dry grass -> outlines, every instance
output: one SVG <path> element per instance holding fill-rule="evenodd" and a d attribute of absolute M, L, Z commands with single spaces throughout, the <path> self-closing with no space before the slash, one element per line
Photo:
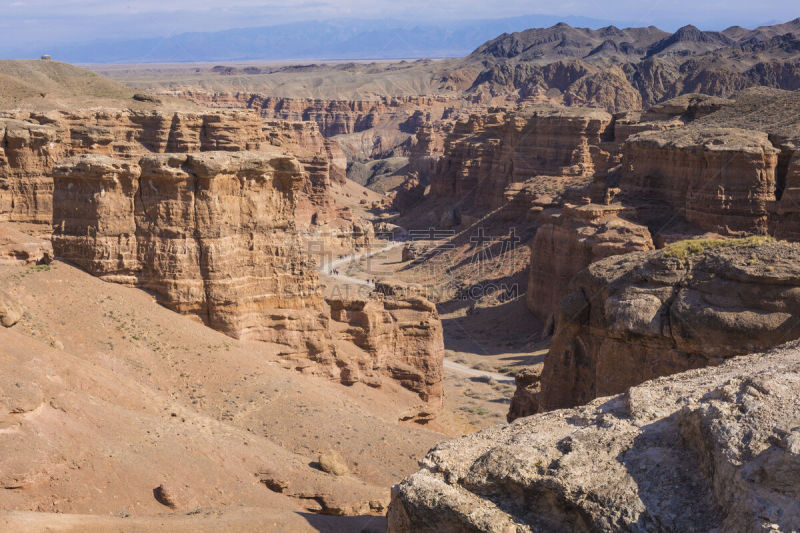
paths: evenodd
<path fill-rule="evenodd" d="M 733 248 L 756 247 L 776 240 L 769 236 L 752 236 L 744 238 L 724 239 L 689 239 L 675 242 L 668 245 L 663 249 L 663 256 L 681 259 L 686 259 L 691 256 L 698 255 L 710 250 L 721 248 Z"/>
<path fill-rule="evenodd" d="M 0 105 L 5 106 L 15 105 L 32 99 L 36 100 L 57 98 L 82 98 L 127 99 L 134 93 L 131 89 L 120 83 L 85 69 L 55 61 L 25 60 L 0 60 Z"/>

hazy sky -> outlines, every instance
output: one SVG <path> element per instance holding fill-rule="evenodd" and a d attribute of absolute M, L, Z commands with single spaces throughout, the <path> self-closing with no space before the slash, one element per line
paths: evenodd
<path fill-rule="evenodd" d="M 163 36 L 192 31 L 211 31 L 239 27 L 269 25 L 308 19 L 351 18 L 395 18 L 424 24 L 433 20 L 497 18 L 537 14 L 584 16 L 630 25 L 656 25 L 669 31 L 688 22 L 707 29 L 720 29 L 735 24 L 751 27 L 767 23 L 784 22 L 800 16 L 798 0 L 753 1 L 749 0 L 706 1 L 702 0 L 653 1 L 643 0 L 565 0 L 548 2 L 525 0 L 317 0 L 300 1 L 229 0 L 223 3 L 207 0 L 141 0 L 121 2 L 110 0 L 0 0 L 0 58 L 3 51 L 36 43 L 83 42 L 99 38 L 118 37 L 122 38 Z"/>

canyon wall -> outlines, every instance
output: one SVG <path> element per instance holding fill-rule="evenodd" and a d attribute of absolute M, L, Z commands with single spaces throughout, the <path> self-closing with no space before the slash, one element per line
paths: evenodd
<path fill-rule="evenodd" d="M 624 198 L 630 198 L 638 206 L 643 221 L 663 225 L 676 215 L 703 229 L 724 234 L 750 233 L 767 234 L 769 227 L 770 204 L 776 200 L 776 172 L 779 150 L 772 145 L 767 133 L 730 128 L 694 128 L 690 127 L 659 132 L 644 132 L 633 135 L 624 143 L 620 185 Z"/>
<path fill-rule="evenodd" d="M 280 343 L 282 353 L 298 369 L 336 379 L 347 385 L 360 382 L 379 387 L 384 377 L 418 393 L 432 414 L 441 406 L 443 381 L 443 329 L 434 305 L 421 298 L 370 298 L 356 303 L 324 302 L 314 262 L 307 253 L 307 244 L 296 226 L 297 199 L 307 178 L 303 165 L 276 146 L 259 152 L 206 152 L 190 154 L 154 154 L 131 160 L 91 154 L 65 159 L 55 167 L 53 246 L 54 254 L 105 280 L 150 290 L 165 307 L 200 319 L 205 324 L 238 339 Z"/>
<path fill-rule="evenodd" d="M 421 111 L 440 117 L 449 112 L 450 107 L 463 105 L 465 101 L 454 97 L 434 97 L 418 96 L 396 97 L 377 97 L 373 99 L 355 100 L 333 99 L 328 100 L 314 99 L 273 97 L 258 93 L 246 92 L 209 92 L 201 90 L 192 90 L 170 91 L 164 93 L 207 107 L 230 108 L 245 108 L 258 110 L 263 117 L 294 121 L 310 121 L 317 124 L 321 133 L 326 137 L 351 134 L 365 131 L 374 128 L 382 123 L 394 122 L 396 126 L 410 134 L 415 132 L 419 122 L 413 118 L 416 112 Z"/>
<path fill-rule="evenodd" d="M 552 213 L 550 221 L 544 221 L 538 230 L 531 245 L 531 254 L 526 301 L 529 310 L 551 330 L 561 301 L 570 282 L 577 273 L 596 261 L 609 256 L 625 254 L 642 250 L 653 250 L 654 246 L 648 229 L 623 217 L 635 218 L 635 212 L 618 204 L 608 206 L 590 204 L 581 206 L 566 206 L 558 213 Z"/>
<path fill-rule="evenodd" d="M 295 155 L 306 169 L 306 180 L 302 188 L 304 198 L 299 198 L 301 218 L 298 222 L 307 226 L 315 212 L 325 213 L 330 207 L 329 189 L 332 181 L 343 182 L 346 163 L 344 156 L 335 144 L 323 138 L 314 124 L 261 119 L 256 113 L 245 111 L 182 112 L 99 109 L 100 110 L 56 111 L 43 113 L 25 112 L 6 113 L 10 116 L 0 121 L 0 217 L 14 221 L 50 223 L 52 216 L 52 170 L 61 158 L 83 154 L 100 154 L 131 159 L 150 153 L 186 153 L 212 151 L 253 151 L 278 145 Z"/>
<path fill-rule="evenodd" d="M 796 343 L 770 351 L 733 359 L 719 367 L 695 370 L 641 384 L 618 396 L 603 398 L 581 407 L 540 414 L 439 444 L 420 463 L 420 470 L 393 488 L 387 523 L 389 532 L 494 531 L 726 531 L 795 530 L 800 528 L 800 430 L 800 346 Z"/>
<path fill-rule="evenodd" d="M 605 144 L 617 165 L 605 175 L 595 175 L 589 191 L 593 201 L 607 206 L 586 205 L 576 209 L 568 204 L 586 204 L 587 199 L 561 199 L 541 208 L 542 196 L 528 194 L 526 190 L 547 185 L 552 178 L 539 176 L 520 187 L 506 188 L 509 218 L 522 215 L 541 226 L 531 244 L 531 264 L 527 294 L 528 309 L 550 326 L 569 282 L 582 269 L 604 257 L 660 247 L 677 240 L 696 237 L 763 235 L 770 234 L 783 239 L 796 240 L 800 234 L 800 209 L 797 202 L 798 160 L 796 132 L 788 128 L 780 110 L 793 107 L 798 98 L 791 93 L 764 94 L 752 91 L 741 97 L 742 101 L 690 94 L 659 104 L 646 111 L 616 115 Z M 610 227 L 604 217 L 616 210 L 624 210 L 623 221 L 616 217 Z M 761 129 L 742 129 L 748 122 L 756 122 Z M 776 109 L 764 111 L 765 102 L 770 102 Z"/>
<path fill-rule="evenodd" d="M 525 401 L 529 405 L 538 403 L 539 411 L 579 405 L 600 396 L 619 393 L 645 380 L 694 368 L 718 364 L 727 358 L 768 348 L 800 337 L 800 247 L 794 243 L 772 242 L 768 238 L 752 237 L 745 239 L 681 241 L 658 251 L 632 253 L 597 261 L 576 275 L 561 302 L 554 335 L 541 377 L 541 390 L 535 402 Z M 533 413 L 513 409 L 520 417 Z"/>
<path fill-rule="evenodd" d="M 56 162 L 65 155 L 65 151 L 59 140 L 56 129 L 49 125 L 41 125 L 19 120 L 3 119 L 0 122 L 0 220 L 24 221 L 46 223 L 50 222 L 52 215 L 52 169 Z"/>
<path fill-rule="evenodd" d="M 512 183 L 523 182 L 538 175 L 550 175 L 572 177 L 606 173 L 611 163 L 611 156 L 603 142 L 613 117 L 601 110 L 536 105 L 513 111 L 496 109 L 485 115 L 473 115 L 467 121 L 457 123 L 452 134 L 447 138 L 443 157 L 431 178 L 431 195 L 452 202 L 468 202 L 479 208 L 497 208 L 504 204 L 504 189 Z"/>
<path fill-rule="evenodd" d="M 200 317 L 206 324 L 236 338 L 270 341 L 301 348 L 309 340 L 323 335 L 326 327 L 314 264 L 306 260 L 293 222 L 296 197 L 304 181 L 303 168 L 297 160 L 275 150 L 268 152 L 173 154 L 146 156 L 135 163 L 104 156 L 89 155 L 65 160 L 55 169 L 53 253 L 106 280 L 142 287 L 154 292 L 161 303 L 174 310 Z"/>
<path fill-rule="evenodd" d="M 770 231 L 776 238 L 796 241 L 800 241 L 800 142 L 796 142 L 788 149 L 784 149 L 779 157 L 776 180 L 777 178 L 776 193 L 778 199 L 770 218 Z"/>

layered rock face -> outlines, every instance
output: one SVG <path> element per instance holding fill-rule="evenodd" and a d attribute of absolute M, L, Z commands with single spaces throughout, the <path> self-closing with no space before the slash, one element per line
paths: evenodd
<path fill-rule="evenodd" d="M 552 324 L 561 300 L 566 293 L 568 285 L 575 275 L 593 262 L 610 256 L 654 249 L 653 241 L 647 228 L 622 217 L 635 217 L 635 212 L 620 205 L 602 205 L 590 204 L 578 207 L 567 206 L 539 228 L 531 245 L 531 255 L 526 302 L 529 310 L 544 323 Z"/>
<path fill-rule="evenodd" d="M 442 113 L 445 107 L 457 103 L 455 98 L 415 96 L 401 97 L 383 97 L 367 100 L 333 100 L 273 97 L 258 93 L 246 92 L 210 92 L 199 90 L 186 90 L 169 93 L 175 96 L 204 106 L 228 108 L 246 108 L 259 110 L 263 117 L 294 121 L 310 121 L 317 124 L 322 134 L 326 137 L 356 133 L 370 129 L 382 122 L 400 121 L 405 123 L 418 111 L 422 110 Z M 413 121 L 404 128 L 414 133 Z"/>
<path fill-rule="evenodd" d="M 52 179 L 50 174 L 54 163 L 64 155 L 64 149 L 59 140 L 55 127 L 16 120 L 5 119 L 0 121 L 0 220 L 16 220 L 45 223 L 50 221 L 52 210 Z"/>
<path fill-rule="evenodd" d="M 342 371 L 343 381 L 351 382 L 362 381 L 368 384 L 380 383 L 380 376 L 385 375 L 397 381 L 407 388 L 419 393 L 421 398 L 437 409 L 443 402 L 443 369 L 444 351 L 442 326 L 434 304 L 419 296 L 383 296 L 364 300 L 328 300 L 331 310 L 331 318 L 341 332 L 341 338 L 354 344 L 363 350 L 369 357 L 352 360 Z"/>
<path fill-rule="evenodd" d="M 793 149 L 783 150 L 779 160 L 776 177 L 777 181 L 776 191 L 777 201 L 770 218 L 770 231 L 776 238 L 796 241 L 800 241 L 800 142 Z"/>
<path fill-rule="evenodd" d="M 0 217 L 14 221 L 50 223 L 52 216 L 52 172 L 56 163 L 65 157 L 83 154 L 100 154 L 132 159 L 151 153 L 187 153 L 211 151 L 251 151 L 278 146 L 294 154 L 303 164 L 307 173 L 300 213 L 306 213 L 299 222 L 308 226 L 313 212 L 329 210 L 331 202 L 329 195 L 331 180 L 342 181 L 346 164 L 343 153 L 333 143 L 322 138 L 314 124 L 261 119 L 256 113 L 244 111 L 218 111 L 203 113 L 103 109 L 38 113 L 20 112 L 0 122 Z"/>
<path fill-rule="evenodd" d="M 388 515 L 389 531 L 437 532 L 442 531 L 728 531 L 795 530 L 800 528 L 800 494 L 797 480 L 800 475 L 800 346 L 794 344 L 765 353 L 736 358 L 719 367 L 696 370 L 635 386 L 623 395 L 599 399 L 583 407 L 537 415 L 440 444 L 421 461 L 421 469 L 394 488 Z"/>
<path fill-rule="evenodd" d="M 82 156 L 64 161 L 55 170 L 54 253 L 106 280 L 142 287 L 153 291 L 164 305 L 179 312 L 196 315 L 210 326 L 236 338 L 270 341 L 299 347 L 324 334 L 325 326 L 314 267 L 302 253 L 294 222 L 295 199 L 305 179 L 300 162 L 276 150 L 268 152 L 180 154 L 166 154 L 143 157 L 137 164 L 104 156 Z"/>
<path fill-rule="evenodd" d="M 431 180 L 431 195 L 453 202 L 468 199 L 478 208 L 497 208 L 505 202 L 504 189 L 514 182 L 523 182 L 537 175 L 576 176 L 588 176 L 607 171 L 611 162 L 611 155 L 604 148 L 604 137 L 612 119 L 611 115 L 599 110 L 536 105 L 516 111 L 496 110 L 485 116 L 473 116 L 466 122 L 459 122 L 445 144 L 445 154 Z"/>
<path fill-rule="evenodd" d="M 676 215 L 701 228 L 723 234 L 752 233 L 767 234 L 769 227 L 770 204 L 776 200 L 776 170 L 779 152 L 770 142 L 767 133 L 728 128 L 695 128 L 689 127 L 659 132 L 643 132 L 631 136 L 624 145 L 620 185 L 626 198 L 632 198 L 639 207 L 642 219 L 654 224 L 665 224 Z"/>
<path fill-rule="evenodd" d="M 259 152 L 208 152 L 192 154 L 160 154 L 141 157 L 137 162 L 96 155 L 84 155 L 62 161 L 55 169 L 53 248 L 56 255 L 105 280 L 150 290 L 165 307 L 199 318 L 207 325 L 238 339 L 272 342 L 284 345 L 283 356 L 296 361 L 295 367 L 351 384 L 361 382 L 380 388 L 384 376 L 417 393 L 433 413 L 441 406 L 443 382 L 443 352 L 442 327 L 434 305 L 421 298 L 405 297 L 324 303 L 314 263 L 307 253 L 307 244 L 295 225 L 297 199 L 307 178 L 301 162 L 276 148 Z"/>
<path fill-rule="evenodd" d="M 600 396 L 618 393 L 645 380 L 694 368 L 717 364 L 727 358 L 768 348 L 800 337 L 800 247 L 784 242 L 765 242 L 762 237 L 739 240 L 682 241 L 655 252 L 636 252 L 595 262 L 575 277 L 561 303 L 552 344 L 543 369 L 538 404 L 538 411 L 579 405 Z"/>

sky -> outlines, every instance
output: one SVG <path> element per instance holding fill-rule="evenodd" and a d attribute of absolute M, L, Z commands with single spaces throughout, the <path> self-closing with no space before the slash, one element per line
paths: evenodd
<path fill-rule="evenodd" d="M 299 1 L 229 0 L 223 2 L 204 0 L 141 0 L 120 2 L 111 0 L 0 0 L 0 58 L 4 49 L 26 48 L 33 44 L 84 42 L 96 39 L 152 37 L 163 37 L 191 31 L 211 31 L 242 27 L 262 26 L 313 19 L 318 20 L 341 18 L 387 18 L 424 23 L 457 19 L 498 18 L 538 14 L 591 17 L 621 25 L 656 26 L 669 31 L 688 23 L 707 29 L 720 29 L 736 24 L 750 28 L 760 25 L 787 21 L 800 16 L 800 6 L 796 0 L 755 1 L 751 0 L 704 1 L 700 0 L 653 1 L 641 0 L 562 0 L 557 2 L 529 0 L 312 0 Z"/>

